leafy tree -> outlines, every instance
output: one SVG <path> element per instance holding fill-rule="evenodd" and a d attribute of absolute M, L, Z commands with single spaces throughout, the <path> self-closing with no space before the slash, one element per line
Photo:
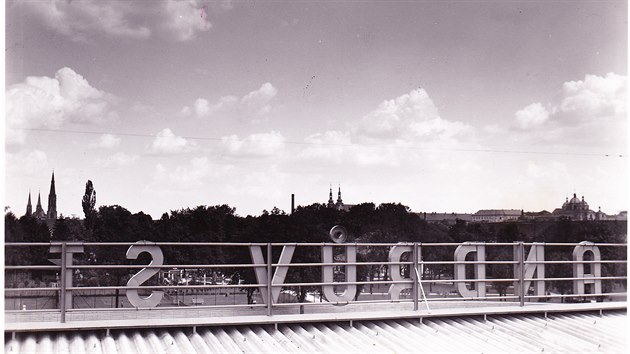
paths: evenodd
<path fill-rule="evenodd" d="M 96 191 L 95 191 L 91 180 L 87 180 L 85 191 L 82 201 L 82 206 L 86 221 L 90 219 L 94 216 L 95 211 L 96 197 Z"/>

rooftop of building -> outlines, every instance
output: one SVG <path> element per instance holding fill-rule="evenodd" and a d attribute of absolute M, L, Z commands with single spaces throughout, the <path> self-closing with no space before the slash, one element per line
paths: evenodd
<path fill-rule="evenodd" d="M 229 316 L 207 313 L 203 316 L 199 316 L 204 310 L 193 309 L 165 310 L 131 310 L 117 311 L 118 319 L 86 319 L 62 323 L 45 321 L 6 323 L 5 331 L 21 331 L 6 340 L 4 352 L 10 354 L 25 353 L 153 353 L 170 352 L 193 353 L 228 352 L 452 352 L 511 352 L 518 351 L 541 352 L 625 352 L 627 348 L 627 303 L 621 302 L 570 304 L 531 304 L 521 307 L 504 303 L 488 302 L 481 306 L 477 303 L 452 302 L 443 304 L 431 303 L 431 310 L 412 311 L 409 303 L 336 306 L 334 313 L 279 314 L 275 315 Z M 151 319 L 136 319 L 143 311 L 151 313 Z"/>

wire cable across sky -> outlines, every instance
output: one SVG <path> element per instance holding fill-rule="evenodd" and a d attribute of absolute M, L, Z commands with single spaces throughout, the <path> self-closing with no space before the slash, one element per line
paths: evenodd
<path fill-rule="evenodd" d="M 283 143 L 289 145 L 322 146 L 351 147 L 380 147 L 387 146 L 391 148 L 414 150 L 428 151 L 462 152 L 485 153 L 512 154 L 550 155 L 563 156 L 603 157 L 624 158 L 627 155 L 616 153 L 594 153 L 572 152 L 544 151 L 526 150 L 522 150 L 471 148 L 430 148 L 415 146 L 409 146 L 378 144 L 356 143 L 321 143 L 301 141 L 284 140 Z M 106 134 L 123 137 L 150 138 L 156 138 L 160 136 L 156 134 L 138 133 L 112 132 L 89 131 L 62 129 L 38 128 L 20 128 L 20 130 L 35 132 L 43 132 L 71 134 L 100 135 Z M 181 136 L 181 138 L 200 141 L 212 141 L 221 142 L 225 138 L 213 137 L 189 136 Z"/>

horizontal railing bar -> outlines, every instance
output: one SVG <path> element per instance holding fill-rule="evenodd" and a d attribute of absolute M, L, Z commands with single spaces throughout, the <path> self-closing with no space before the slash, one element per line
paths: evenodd
<path fill-rule="evenodd" d="M 551 261 L 524 261 L 525 264 L 601 264 L 626 264 L 628 260 L 603 260 L 581 261 L 553 261 L 549 260 Z"/>
<path fill-rule="evenodd" d="M 76 286 L 66 288 L 69 290 L 115 290 L 119 289 L 132 290 L 169 290 L 198 289 L 244 288 L 266 288 L 268 284 L 219 284 L 197 285 L 163 285 L 141 286 L 129 286 L 125 285 L 115 286 L 104 286 L 88 287 Z M 413 284 L 413 280 L 405 280 L 395 281 L 392 280 L 388 281 L 366 281 L 344 282 L 334 282 L 290 283 L 272 284 L 272 287 L 321 286 L 367 285 L 409 284 Z M 489 278 L 485 279 L 422 279 L 422 283 L 475 283 L 484 282 L 488 283 L 503 282 L 515 282 L 519 280 L 518 278 Z M 524 281 L 559 281 L 592 280 L 625 280 L 628 276 L 608 276 L 610 277 L 549 278 L 525 278 Z M 43 291 L 59 291 L 61 288 L 4 288 L 8 292 Z"/>
<path fill-rule="evenodd" d="M 600 277 L 596 277 L 592 276 L 590 277 L 580 277 L 574 278 L 576 277 L 556 278 L 525 278 L 524 281 L 529 281 L 542 280 L 553 281 L 574 280 L 620 280 L 627 279 L 627 276 L 618 276 Z"/>
<path fill-rule="evenodd" d="M 368 243 L 364 242 L 350 243 L 334 243 L 330 242 L 318 243 L 270 243 L 274 247 L 291 246 L 311 247 L 320 246 L 338 246 L 342 247 L 351 246 L 365 246 L 369 247 L 376 246 L 388 247 L 395 246 L 412 246 L 416 244 L 423 247 L 450 246 L 458 246 L 462 245 L 475 246 L 514 246 L 519 244 L 515 242 L 513 243 L 475 242 L 447 243 L 401 242 L 402 243 Z M 133 242 L 66 242 L 66 246 L 84 246 L 88 247 L 95 246 L 120 246 L 143 245 L 170 246 L 192 246 L 196 247 L 201 246 L 225 246 L 229 247 L 260 246 L 266 246 L 268 243 L 251 243 L 229 242 L 148 242 L 143 243 Z M 25 247 L 34 246 L 38 247 L 49 246 L 60 246 L 63 242 L 56 241 L 54 242 L 10 242 L 3 244 L 7 247 Z M 526 246 L 578 246 L 582 244 L 578 243 L 544 243 L 522 243 Z M 616 247 L 627 247 L 627 243 L 590 243 L 583 246 Z"/>
<path fill-rule="evenodd" d="M 266 264 L 247 263 L 243 264 L 191 264 L 137 265 L 104 264 L 94 265 L 69 265 L 65 267 L 68 269 L 141 269 L 146 268 L 169 269 L 195 269 L 218 268 L 244 268 L 267 267 Z M 273 263 L 272 266 L 293 267 L 322 266 L 345 266 L 349 265 L 360 266 L 385 265 L 411 265 L 414 263 L 406 261 L 394 262 L 382 261 L 384 262 L 345 262 L 311 263 L 293 263 L 283 264 Z M 468 264 L 519 264 L 518 261 L 499 260 L 493 261 L 419 261 L 418 265 L 445 265 Z M 627 264 L 627 260 L 595 260 L 593 261 L 524 261 L 523 264 Z M 6 265 L 4 270 L 58 270 L 61 266 L 25 265 Z"/>
<path fill-rule="evenodd" d="M 24 270 L 28 269 L 35 270 L 58 270 L 62 268 L 59 266 L 52 265 L 48 266 L 48 265 L 44 266 L 36 265 L 5 265 L 4 268 L 6 270 Z"/>
<path fill-rule="evenodd" d="M 544 298 L 558 298 L 565 297 L 563 298 L 570 297 L 594 297 L 617 296 L 627 296 L 627 293 L 598 293 L 596 294 L 560 294 L 538 295 L 525 295 L 525 298 L 533 299 Z"/>
<path fill-rule="evenodd" d="M 33 288 L 7 288 L 5 287 L 4 291 L 11 292 L 25 292 L 27 291 L 40 292 L 44 291 L 57 292 L 61 290 L 61 288 L 57 287 L 41 288 L 43 287 Z"/>

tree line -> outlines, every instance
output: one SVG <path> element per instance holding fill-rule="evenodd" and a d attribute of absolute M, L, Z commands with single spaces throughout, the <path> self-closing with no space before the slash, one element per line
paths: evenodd
<path fill-rule="evenodd" d="M 428 222 L 404 205 L 393 203 L 380 204 L 362 203 L 344 211 L 318 204 L 298 207 L 289 215 L 276 207 L 258 216 L 238 216 L 234 208 L 227 205 L 201 206 L 164 213 L 157 221 L 142 212 L 132 213 L 120 205 L 94 207 L 95 193 L 94 200 L 84 198 L 85 219 L 60 217 L 51 232 L 44 223 L 31 216 L 16 217 L 12 212 L 5 213 L 5 242 L 38 242 L 61 241 L 104 242 L 135 242 L 141 240 L 157 242 L 228 242 L 241 243 L 264 242 L 281 243 L 330 242 L 329 231 L 334 225 L 342 225 L 350 232 L 349 242 L 376 243 L 414 242 L 431 243 L 459 243 L 469 241 L 481 241 L 490 243 L 522 241 L 527 242 L 578 242 L 583 241 L 625 243 L 627 239 L 626 223 L 622 222 L 576 221 L 565 219 L 544 222 L 470 223 L 459 220 L 453 224 Z M 247 247 L 226 247 L 162 247 L 166 264 L 182 265 L 252 263 Z M 148 257 L 128 261 L 125 257 L 126 246 L 92 247 L 85 247 L 85 252 L 75 256 L 77 264 L 147 264 Z M 20 249 L 5 248 L 6 264 L 14 265 L 29 264 L 50 265 L 47 248 Z M 136 270 L 111 269 L 103 274 L 96 271 L 85 271 L 81 278 L 87 285 L 123 285 Z M 211 275 L 247 283 L 256 283 L 251 268 L 219 268 Z M 321 281 L 320 267 L 291 267 L 286 282 Z M 358 261 L 387 261 L 387 247 L 360 247 L 357 257 Z M 315 263 L 321 261 L 321 252 L 315 247 L 305 247 L 294 255 L 292 263 Z M 422 256 L 426 260 L 452 260 L 454 248 L 436 247 L 426 249 Z M 387 267 L 361 266 L 358 270 L 359 280 L 378 278 L 387 272 Z M 433 278 L 453 275 L 453 265 L 436 266 L 424 268 L 424 277 Z M 511 278 L 511 265 L 489 265 L 488 276 Z M 488 258 L 511 260 L 512 252 L 508 247 L 497 250 L 488 246 Z M 547 265 L 547 276 L 570 276 L 571 268 L 564 265 Z M 559 259 L 570 260 L 571 253 L 568 249 L 546 249 L 546 259 Z M 602 251 L 603 259 L 626 259 L 625 247 Z M 603 264 L 604 274 L 625 273 L 625 265 Z M 569 292 L 570 283 L 555 282 L 559 291 Z M 312 288 L 300 287 L 298 297 L 301 301 Z M 273 248 L 274 263 L 278 259 L 281 249 Z M 341 260 L 341 251 L 334 257 Z"/>

